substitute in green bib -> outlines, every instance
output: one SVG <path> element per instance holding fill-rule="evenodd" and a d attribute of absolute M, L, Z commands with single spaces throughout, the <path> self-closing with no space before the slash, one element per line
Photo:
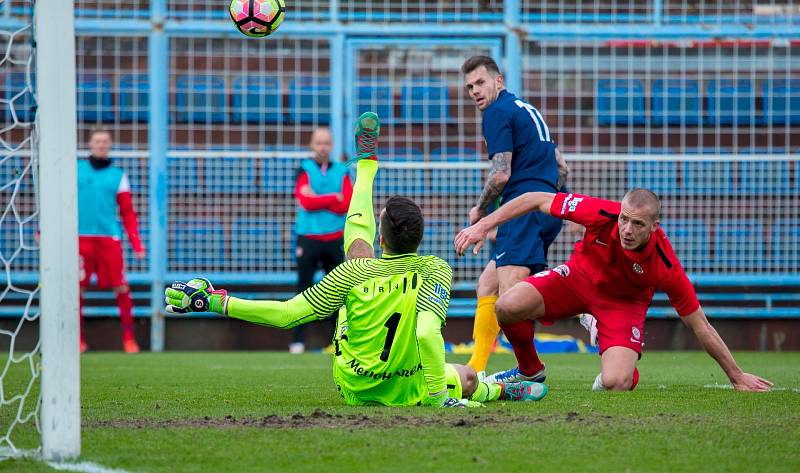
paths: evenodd
<path fill-rule="evenodd" d="M 470 367 L 445 363 L 444 342 L 440 331 L 446 320 L 453 269 L 438 256 L 415 254 L 423 236 L 424 222 L 421 210 L 413 200 L 399 196 L 389 198 L 380 214 L 379 243 L 383 251 L 381 258 L 375 258 L 373 245 L 376 227 L 372 198 L 373 183 L 378 170 L 377 148 L 380 126 L 378 115 L 366 111 L 356 124 L 357 176 L 344 230 L 344 249 L 348 260 L 335 268 L 318 283 L 287 301 L 247 300 L 229 296 L 225 290 L 215 290 L 207 279 L 197 278 L 187 282 L 174 282 L 165 292 L 168 313 L 211 311 L 222 315 L 276 328 L 287 329 L 337 314 L 334 348 L 333 379 L 345 402 L 351 405 L 376 405 L 399 406 L 428 405 L 447 407 L 479 406 L 481 402 L 500 400 L 534 401 L 543 398 L 548 390 L 544 384 L 535 382 L 489 383 L 478 380 L 475 371 Z"/>

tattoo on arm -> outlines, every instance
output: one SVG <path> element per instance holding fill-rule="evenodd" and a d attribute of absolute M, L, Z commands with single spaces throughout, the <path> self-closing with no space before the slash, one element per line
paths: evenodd
<path fill-rule="evenodd" d="M 558 181 L 557 186 L 559 190 L 565 185 L 571 171 L 569 166 L 566 160 L 563 156 L 557 148 L 555 151 L 558 167 Z"/>
<path fill-rule="evenodd" d="M 492 160 L 492 166 L 490 171 L 484 188 L 478 203 L 478 208 L 488 211 L 489 206 L 500 196 L 511 174 L 511 170 L 512 152 L 501 152 L 493 155 Z"/>

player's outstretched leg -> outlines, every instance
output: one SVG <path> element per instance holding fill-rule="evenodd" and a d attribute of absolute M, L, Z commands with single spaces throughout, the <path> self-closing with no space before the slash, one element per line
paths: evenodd
<path fill-rule="evenodd" d="M 373 184 L 377 172 L 378 164 L 376 152 L 380 128 L 380 119 L 374 112 L 365 112 L 356 120 L 355 133 L 357 153 L 354 160 L 357 166 L 356 180 L 344 228 L 344 250 L 348 259 L 374 257 L 374 244 L 376 226 L 372 200 Z"/>

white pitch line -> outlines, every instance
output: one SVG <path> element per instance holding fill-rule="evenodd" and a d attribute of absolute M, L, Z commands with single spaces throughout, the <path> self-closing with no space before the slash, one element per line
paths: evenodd
<path fill-rule="evenodd" d="M 60 471 L 68 471 L 84 473 L 131 473 L 126 470 L 115 468 L 109 468 L 95 463 L 89 462 L 70 463 L 66 462 L 47 462 L 48 466 Z"/>

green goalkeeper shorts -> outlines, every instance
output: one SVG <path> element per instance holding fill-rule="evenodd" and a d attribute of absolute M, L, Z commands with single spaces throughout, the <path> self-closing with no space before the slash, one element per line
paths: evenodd
<path fill-rule="evenodd" d="M 445 365 L 446 384 L 449 397 L 461 399 L 462 393 L 462 386 L 459 373 L 453 365 L 449 363 Z M 378 405 L 382 405 L 378 402 L 372 401 L 364 401 L 358 398 L 356 394 L 344 387 L 336 378 L 336 372 L 334 372 L 334 380 L 340 393 L 346 404 L 355 406 Z M 424 399 L 419 399 L 415 404 L 419 405 L 423 403 Z"/>

